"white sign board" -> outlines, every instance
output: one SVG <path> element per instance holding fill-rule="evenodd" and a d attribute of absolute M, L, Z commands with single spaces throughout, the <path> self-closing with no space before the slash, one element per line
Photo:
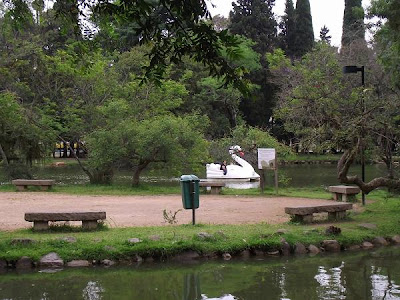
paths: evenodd
<path fill-rule="evenodd" d="M 273 148 L 258 148 L 258 169 L 276 169 L 276 164 L 275 166 L 276 160 L 276 150 Z"/>

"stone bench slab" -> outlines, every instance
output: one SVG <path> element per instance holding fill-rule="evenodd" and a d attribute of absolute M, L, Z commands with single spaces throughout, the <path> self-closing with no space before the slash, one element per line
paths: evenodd
<path fill-rule="evenodd" d="M 31 180 L 19 179 L 15 179 L 17 180 L 12 180 L 12 184 L 17 185 L 26 185 L 43 186 L 49 186 L 54 185 L 55 180 Z"/>
<path fill-rule="evenodd" d="M 350 194 L 358 194 L 360 191 L 359 187 L 355 186 L 348 186 L 342 185 L 338 185 L 336 186 L 329 186 L 328 190 L 333 193 Z"/>
<path fill-rule="evenodd" d="M 221 191 L 223 186 L 224 187 L 225 187 L 225 183 L 224 182 L 220 182 L 204 181 L 200 181 L 199 184 L 200 187 L 210 187 L 211 189 L 211 194 L 219 194 Z"/>
<path fill-rule="evenodd" d="M 98 224 L 98 220 L 106 220 L 106 212 L 44 212 L 32 212 L 30 213 L 25 213 L 25 220 L 34 223 L 33 229 L 36 231 L 41 231 L 49 229 L 48 221 L 82 221 L 82 228 L 87 229 L 93 229 L 97 228 Z"/>
<path fill-rule="evenodd" d="M 360 191 L 359 187 L 355 186 L 336 185 L 338 186 L 331 186 L 327 189 L 333 194 L 333 199 L 336 201 L 352 202 L 356 202 L 356 196 L 354 196 L 360 192 Z"/>
<path fill-rule="evenodd" d="M 199 182 L 199 186 L 202 187 L 225 187 L 225 183 L 221 182 L 209 182 L 203 181 L 205 182 L 200 181 L 202 182 Z"/>
<path fill-rule="evenodd" d="M 85 221 L 98 220 L 102 220 L 106 219 L 106 212 L 29 212 L 25 214 L 25 220 L 30 222 L 39 221 Z"/>
<path fill-rule="evenodd" d="M 285 213 L 293 215 L 309 215 L 315 213 L 328 212 L 337 212 L 344 211 L 352 209 L 352 204 L 350 203 L 336 203 L 334 204 L 326 204 L 311 206 L 299 206 L 285 207 Z"/>
<path fill-rule="evenodd" d="M 56 182 L 53 180 L 37 180 L 19 179 L 15 179 L 17 180 L 12 180 L 12 185 L 13 183 L 16 187 L 18 191 L 22 191 L 26 190 L 28 186 L 40 186 L 41 190 L 46 190 L 52 186 Z"/>

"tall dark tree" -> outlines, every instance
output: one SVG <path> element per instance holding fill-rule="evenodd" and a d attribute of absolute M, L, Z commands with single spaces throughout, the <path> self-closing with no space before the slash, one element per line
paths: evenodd
<path fill-rule="evenodd" d="M 320 40 L 330 45 L 331 41 L 331 35 L 329 35 L 329 30 L 325 25 L 321 28 L 320 33 Z"/>
<path fill-rule="evenodd" d="M 280 31 L 280 46 L 285 52 L 287 56 L 292 57 L 294 53 L 295 39 L 295 11 L 293 3 L 293 0 L 287 0 L 286 2 L 285 13 L 279 25 Z"/>
<path fill-rule="evenodd" d="M 364 11 L 361 4 L 362 0 L 345 0 L 345 6 L 343 22 L 342 41 L 342 46 L 349 45 L 351 42 L 359 40 L 365 40 L 364 17 Z"/>
<path fill-rule="evenodd" d="M 265 54 L 271 51 L 278 45 L 277 30 L 277 24 L 272 9 L 276 0 L 238 0 L 237 3 L 233 3 L 233 9 L 230 14 L 231 24 L 229 28 L 232 33 L 239 34 L 251 39 L 257 44 L 252 48 L 261 54 L 261 62 L 262 68 L 249 74 L 248 79 L 254 84 L 258 85 L 259 88 L 254 91 L 251 96 L 243 99 L 240 103 L 240 110 L 244 118 L 249 125 L 263 127 L 268 127 L 275 101 L 274 92 L 275 94 L 275 86 L 269 82 L 270 74 L 265 58 Z"/>
<path fill-rule="evenodd" d="M 295 22 L 296 26 L 295 35 L 295 47 L 294 51 L 296 57 L 301 57 L 312 49 L 314 44 L 314 36 L 312 18 L 309 0 L 297 0 L 296 7 L 296 11 L 295 16 L 296 14 Z"/>
<path fill-rule="evenodd" d="M 275 3 L 275 0 L 238 0 L 237 3 L 233 3 L 233 9 L 230 14 L 231 23 L 229 28 L 232 33 L 242 35 L 253 40 L 256 44 L 253 49 L 262 55 L 274 48 L 277 42 L 277 24 L 272 9 Z"/>

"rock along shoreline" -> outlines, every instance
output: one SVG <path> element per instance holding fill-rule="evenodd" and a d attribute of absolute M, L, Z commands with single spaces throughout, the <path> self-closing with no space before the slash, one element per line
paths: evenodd
<path fill-rule="evenodd" d="M 100 266 L 109 267 L 115 265 L 127 265 L 140 263 L 173 261 L 174 262 L 187 262 L 200 261 L 214 259 L 222 259 L 226 261 L 233 259 L 248 259 L 252 257 L 272 257 L 309 254 L 312 255 L 317 255 L 321 253 L 338 253 L 344 251 L 348 251 L 367 250 L 385 246 L 400 245 L 400 235 L 395 235 L 389 238 L 385 238 L 379 236 L 361 243 L 348 246 L 344 246 L 334 239 L 329 239 L 323 240 L 319 245 L 308 244 L 308 245 L 298 242 L 291 245 L 286 241 L 284 237 L 280 237 L 280 243 L 279 247 L 267 250 L 252 248 L 234 252 L 219 252 L 199 253 L 196 251 L 188 249 L 174 255 L 160 257 L 159 255 L 143 257 L 137 254 L 133 254 L 123 259 L 111 259 L 88 260 L 76 259 L 65 261 L 55 252 L 48 253 L 36 261 L 27 256 L 23 256 L 15 260 L 10 260 L 0 259 L 0 271 L 4 271 L 12 269 L 22 270 L 35 269 L 58 269 L 80 267 Z M 32 239 L 15 238 L 11 241 L 11 245 L 28 245 L 36 241 Z M 206 232 L 200 232 L 197 234 L 199 239 L 210 239 L 214 236 Z M 131 238 L 127 242 L 135 244 L 143 242 L 138 238 Z M 75 237 L 64 237 L 63 240 L 70 243 L 76 242 Z M 277 234 L 284 235 L 286 232 L 285 228 L 277 231 Z M 152 236 L 148 238 L 155 240 L 159 240 L 159 236 Z M 112 250 L 113 246 L 105 246 L 106 250 Z"/>

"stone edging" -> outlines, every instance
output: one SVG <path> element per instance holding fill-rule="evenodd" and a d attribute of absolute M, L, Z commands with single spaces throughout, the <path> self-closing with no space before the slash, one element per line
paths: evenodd
<path fill-rule="evenodd" d="M 168 258 L 168 260 L 181 262 L 206 259 L 219 259 L 230 260 L 233 258 L 247 259 L 253 256 L 259 257 L 266 256 L 283 256 L 309 254 L 317 254 L 323 252 L 336 252 L 356 250 L 371 249 L 377 247 L 392 245 L 400 245 L 400 235 L 396 235 L 390 238 L 376 237 L 369 241 L 365 241 L 360 244 L 353 245 L 345 247 L 336 240 L 324 240 L 318 245 L 311 244 L 307 246 L 299 242 L 291 246 L 282 236 L 279 249 L 271 251 L 265 251 L 257 249 L 249 249 L 234 253 L 223 252 L 218 254 L 214 252 L 200 254 L 196 251 L 190 250 L 175 255 Z M 132 255 L 129 260 L 119 261 L 115 261 L 110 259 L 87 261 L 89 260 L 74 260 L 66 262 L 55 252 L 51 252 L 41 257 L 38 262 L 33 261 L 30 257 L 24 256 L 15 261 L 0 260 L 0 270 L 11 269 L 25 269 L 38 268 L 43 269 L 54 268 L 58 269 L 66 267 L 85 267 L 97 265 L 110 266 L 117 264 L 117 263 L 126 264 L 146 262 L 154 262 L 158 258 L 150 257 L 142 257 L 136 254 Z M 20 243 L 27 244 L 34 242 L 32 239 L 13 239 L 12 244 Z M 212 237 L 210 233 L 200 232 L 197 237 L 205 239 Z M 76 239 L 72 237 L 65 237 L 64 240 L 71 242 L 76 242 Z M 137 238 L 127 240 L 132 243 L 139 243 L 142 241 Z M 286 231 L 283 229 L 277 231 L 278 234 L 284 234 Z M 158 240 L 159 236 L 152 236 L 153 239 Z M 113 246 L 104 246 L 111 248 Z"/>

